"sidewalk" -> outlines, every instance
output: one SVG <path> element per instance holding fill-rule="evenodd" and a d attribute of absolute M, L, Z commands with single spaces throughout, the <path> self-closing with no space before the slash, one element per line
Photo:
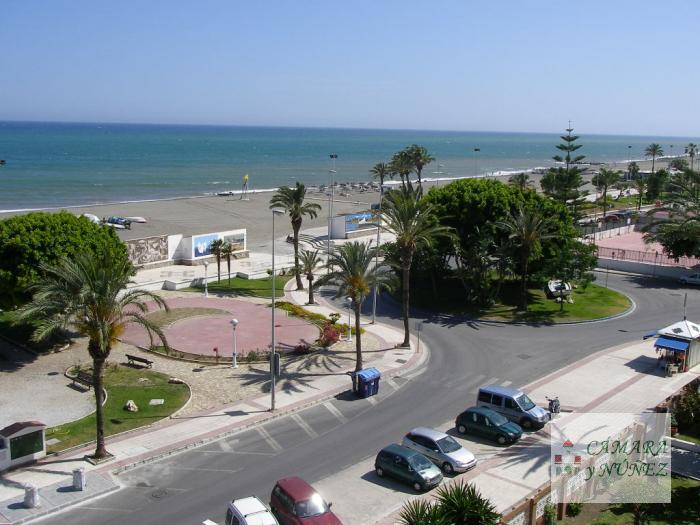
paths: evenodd
<path fill-rule="evenodd" d="M 118 489 L 118 480 L 111 475 L 170 454 L 196 446 L 226 435 L 234 433 L 264 421 L 280 417 L 330 398 L 350 388 L 350 380 L 343 369 L 331 375 L 314 376 L 304 383 L 288 389 L 278 388 L 276 392 L 276 411 L 269 413 L 270 394 L 258 394 L 219 410 L 181 416 L 159 422 L 148 428 L 107 439 L 107 448 L 115 457 L 108 462 L 95 467 L 82 458 L 93 451 L 91 446 L 57 457 L 50 457 L 36 464 L 0 476 L 0 525 L 21 523 Z M 386 378 L 418 366 L 424 361 L 425 353 L 411 349 L 394 349 L 403 334 L 392 328 L 381 325 L 363 324 L 365 330 L 385 343 L 384 347 L 392 350 L 365 355 L 366 365 L 378 368 Z M 24 486 L 32 484 L 40 489 L 41 507 L 27 510 L 23 505 Z M 77 492 L 72 490 L 72 469 L 83 467 L 88 474 L 87 491 Z M 303 304 L 307 297 L 307 292 L 292 292 L 286 289 L 287 298 Z M 326 314 L 334 312 L 325 306 L 315 306 L 308 308 Z M 291 280 L 288 287 L 295 283 Z"/>

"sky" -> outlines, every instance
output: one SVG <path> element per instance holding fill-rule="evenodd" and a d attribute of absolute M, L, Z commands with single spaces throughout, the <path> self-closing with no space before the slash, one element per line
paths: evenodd
<path fill-rule="evenodd" d="M 293 1 L 196 0 L 109 1 L 105 0 L 0 0 L 0 120 L 161 123 L 544 132 L 561 131 L 571 119 L 578 133 L 700 136 L 699 82 L 700 4 L 697 0 L 656 2 L 644 0 L 530 1 L 297 0 Z"/>

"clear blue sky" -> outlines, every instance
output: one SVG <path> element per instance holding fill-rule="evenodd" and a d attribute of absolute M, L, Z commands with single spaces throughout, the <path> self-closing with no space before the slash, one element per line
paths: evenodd
<path fill-rule="evenodd" d="M 466 1 L 357 0 L 213 1 L 1 0 L 0 11 L 0 120 L 42 120 L 480 130 L 560 131 L 570 118 L 579 132 L 695 136 L 700 134 L 699 90 L 700 2 L 688 1 Z"/>

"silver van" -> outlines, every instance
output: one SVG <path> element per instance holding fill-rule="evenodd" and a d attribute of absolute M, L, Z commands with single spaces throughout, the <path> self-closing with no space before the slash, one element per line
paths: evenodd
<path fill-rule="evenodd" d="M 521 391 L 517 389 L 503 387 L 496 385 L 489 385 L 480 388 L 477 397 L 477 406 L 485 407 L 503 415 L 510 420 L 518 424 L 525 429 L 535 429 L 542 428 L 549 420 L 549 413 L 531 401 L 529 397 Z"/>

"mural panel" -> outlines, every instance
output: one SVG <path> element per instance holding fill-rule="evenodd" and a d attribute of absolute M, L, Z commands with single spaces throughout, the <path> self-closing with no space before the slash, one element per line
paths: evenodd
<path fill-rule="evenodd" d="M 205 235 L 193 236 L 193 258 L 197 258 L 211 255 L 211 243 L 219 238 L 218 234 L 209 234 Z"/>
<path fill-rule="evenodd" d="M 227 235 L 223 237 L 224 241 L 231 244 L 233 248 L 233 251 L 240 251 L 244 250 L 245 246 L 245 233 L 237 233 L 235 234 Z"/>
<path fill-rule="evenodd" d="M 126 241 L 127 252 L 130 261 L 135 265 L 141 265 L 164 261 L 168 259 L 168 236 L 158 236 L 140 239 Z"/>

